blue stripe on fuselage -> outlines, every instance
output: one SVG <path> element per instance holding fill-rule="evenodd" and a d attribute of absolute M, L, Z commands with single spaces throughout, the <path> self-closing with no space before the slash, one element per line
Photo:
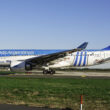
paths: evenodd
<path fill-rule="evenodd" d="M 87 52 L 85 50 L 84 62 L 83 61 L 83 66 L 86 66 L 86 62 L 87 56 Z"/>
<path fill-rule="evenodd" d="M 79 54 L 79 52 L 77 52 L 77 53 L 74 65 L 75 67 L 77 64 Z"/>
<path fill-rule="evenodd" d="M 78 66 L 81 66 L 82 58 L 83 52 L 81 52 L 80 56 L 80 60 Z"/>

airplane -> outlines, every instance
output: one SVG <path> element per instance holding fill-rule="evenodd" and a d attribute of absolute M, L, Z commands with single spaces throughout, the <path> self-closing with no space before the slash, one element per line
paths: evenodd
<path fill-rule="evenodd" d="M 86 49 L 88 42 L 84 42 L 84 43 L 77 47 L 78 48 L 67 50 L 50 50 L 26 49 L 10 49 L 0 50 L 0 66 L 7 65 L 9 65 L 11 71 L 31 71 L 31 70 L 40 68 L 43 69 L 43 74 L 49 74 L 47 73 L 53 74 L 55 73 L 55 69 L 57 68 L 68 67 L 84 67 L 89 66 L 96 65 L 109 62 L 110 60 L 110 46 L 107 47 L 103 49 L 91 50 L 93 49 L 87 50 Z"/>

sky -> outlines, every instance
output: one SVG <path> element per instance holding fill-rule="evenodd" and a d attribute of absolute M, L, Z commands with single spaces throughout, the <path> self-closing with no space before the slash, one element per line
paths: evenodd
<path fill-rule="evenodd" d="M 79 45 L 84 42 L 89 42 L 88 49 L 100 49 L 110 45 L 110 0 L 0 0 L 0 49 L 54 49 L 70 49 L 75 48 Z"/>

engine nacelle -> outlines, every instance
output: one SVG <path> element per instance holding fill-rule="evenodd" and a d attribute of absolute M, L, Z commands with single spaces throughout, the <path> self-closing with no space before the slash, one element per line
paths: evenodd
<path fill-rule="evenodd" d="M 32 65 L 29 63 L 22 61 L 12 61 L 10 66 L 10 70 L 13 71 L 24 71 L 22 72 L 32 70 Z"/>
<path fill-rule="evenodd" d="M 32 70 L 32 65 L 29 63 L 25 63 L 25 70 L 27 71 Z"/>

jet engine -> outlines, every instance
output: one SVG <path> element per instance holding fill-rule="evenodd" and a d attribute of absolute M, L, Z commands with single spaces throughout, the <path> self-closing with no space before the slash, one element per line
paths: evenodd
<path fill-rule="evenodd" d="M 12 61 L 10 66 L 10 70 L 13 71 L 27 71 L 32 70 L 32 65 L 31 64 L 24 61 Z"/>
<path fill-rule="evenodd" d="M 29 63 L 25 63 L 25 70 L 27 71 L 32 70 L 32 65 Z"/>

